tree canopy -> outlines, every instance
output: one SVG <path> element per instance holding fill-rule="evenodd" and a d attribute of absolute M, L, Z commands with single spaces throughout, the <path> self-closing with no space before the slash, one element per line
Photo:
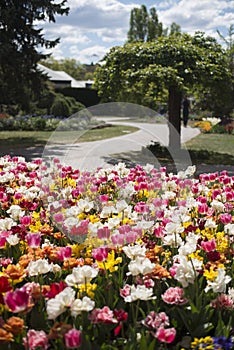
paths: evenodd
<path fill-rule="evenodd" d="M 204 34 L 199 32 L 193 36 L 186 34 L 172 35 L 159 37 L 156 42 L 136 43 L 130 43 L 126 44 L 122 47 L 113 47 L 110 51 L 104 58 L 104 64 L 100 66 L 96 74 L 95 85 L 103 101 L 124 101 L 136 103 L 153 107 L 147 103 L 158 97 L 163 91 L 167 90 L 168 94 L 168 101 L 169 121 L 176 129 L 179 136 L 180 134 L 180 116 L 181 100 L 183 92 L 195 85 L 207 90 L 218 98 L 217 91 L 221 90 L 226 91 L 230 88 L 230 72 L 224 51 L 214 38 L 210 37 L 205 37 Z M 170 147 L 180 147 L 180 140 L 175 136 L 170 135 Z"/>
<path fill-rule="evenodd" d="M 0 11 L 1 15 L 0 20 L 0 105 L 5 105 L 16 104 L 27 110 L 28 102 L 34 95 L 40 91 L 42 81 L 42 77 L 40 73 L 37 69 L 37 63 L 46 56 L 39 51 L 40 48 L 44 48 L 49 49 L 54 47 L 59 42 L 58 38 L 51 40 L 46 39 L 40 27 L 38 26 L 40 22 L 55 22 L 56 15 L 67 15 L 69 10 L 66 6 L 67 0 L 56 1 L 50 0 L 29 0 L 25 1 L 11 0 L 1 0 L 0 7 Z"/>
<path fill-rule="evenodd" d="M 171 34 L 180 33 L 181 29 L 179 25 L 173 22 L 170 27 L 170 31 L 168 34 L 168 28 L 163 28 L 163 24 L 159 21 L 156 9 L 155 7 L 150 8 L 149 13 L 146 6 L 142 5 L 140 8 L 138 7 L 132 9 L 131 11 L 129 24 L 128 39 L 127 41 L 130 43 L 133 42 L 141 42 L 152 41 L 156 40 L 161 36 L 165 36 Z"/>
<path fill-rule="evenodd" d="M 43 60 L 42 59 L 41 64 L 53 70 L 60 70 L 64 71 L 70 75 L 74 78 L 78 80 L 84 80 L 93 79 L 93 74 L 96 68 L 96 64 L 82 64 L 78 61 L 76 59 L 70 58 L 65 58 L 57 60 L 51 56 L 46 59 L 47 60 Z"/>

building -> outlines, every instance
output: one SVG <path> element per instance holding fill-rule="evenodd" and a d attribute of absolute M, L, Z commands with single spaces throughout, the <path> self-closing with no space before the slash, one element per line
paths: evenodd
<path fill-rule="evenodd" d="M 75 88 L 91 88 L 93 84 L 93 80 L 83 80 L 79 81 L 70 76 L 70 75 L 63 71 L 56 71 L 44 66 L 38 63 L 38 67 L 43 73 L 47 74 L 49 80 L 54 84 L 55 88 L 55 89 L 64 88 L 70 88 L 68 87 Z"/>
<path fill-rule="evenodd" d="M 56 92 L 59 92 L 66 96 L 74 97 L 78 101 L 82 103 L 83 105 L 87 107 L 95 105 L 99 103 L 100 99 L 98 95 L 96 90 L 92 88 L 94 81 L 92 80 L 83 80 L 79 81 L 75 79 L 65 72 L 63 71 L 56 71 L 42 65 L 38 64 L 39 70 L 47 75 L 49 80 L 54 84 L 54 88 Z"/>

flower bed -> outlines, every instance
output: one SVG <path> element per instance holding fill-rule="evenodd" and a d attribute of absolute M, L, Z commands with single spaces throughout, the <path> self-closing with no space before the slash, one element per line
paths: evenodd
<path fill-rule="evenodd" d="M 22 157 L 0 157 L 0 201 L 1 205 L 0 232 L 0 312 L 0 349 L 127 349 L 233 349 L 233 324 L 234 294 L 233 282 L 234 190 L 234 178 L 228 176 L 227 172 L 200 175 L 200 179 L 193 179 L 193 166 L 175 175 L 166 173 L 165 167 L 157 170 L 150 166 L 127 169 L 123 163 L 108 169 L 98 169 L 94 172 L 80 172 L 67 166 L 63 166 L 55 159 L 52 168 L 46 168 L 40 159 L 27 163 Z"/>

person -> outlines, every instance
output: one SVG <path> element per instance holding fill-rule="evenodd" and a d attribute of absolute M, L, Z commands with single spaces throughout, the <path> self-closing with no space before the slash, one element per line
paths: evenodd
<path fill-rule="evenodd" d="M 187 96 L 185 95 L 182 103 L 183 111 L 183 121 L 184 127 L 186 127 L 188 122 L 189 113 L 190 107 L 190 102 Z"/>

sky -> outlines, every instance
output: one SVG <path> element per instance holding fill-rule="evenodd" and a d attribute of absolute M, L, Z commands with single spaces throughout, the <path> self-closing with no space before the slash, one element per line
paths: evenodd
<path fill-rule="evenodd" d="M 122 46 L 127 41 L 127 33 L 129 29 L 129 22 L 131 9 L 135 7 L 139 7 L 143 4 L 146 5 L 148 10 L 152 7 L 155 7 L 157 12 L 159 21 L 163 23 L 163 27 L 170 27 L 171 23 L 174 22 L 180 25 L 182 31 L 193 35 L 197 30 L 221 40 L 217 33 L 217 29 L 226 37 L 231 24 L 234 24 L 234 0 L 139 0 L 68 0 L 67 4 L 70 8 L 69 16 L 56 16 L 56 23 L 42 23 L 41 27 L 46 38 L 53 39 L 60 37 L 60 42 L 54 49 L 48 50 L 55 59 L 69 58 L 73 58 L 83 64 L 95 63 L 102 59 L 112 46 Z"/>

